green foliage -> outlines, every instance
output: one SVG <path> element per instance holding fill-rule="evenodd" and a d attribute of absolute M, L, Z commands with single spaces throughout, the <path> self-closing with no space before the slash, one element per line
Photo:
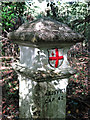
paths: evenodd
<path fill-rule="evenodd" d="M 69 3 L 64 3 L 62 4 L 58 3 L 58 10 L 56 14 L 58 15 L 56 17 L 52 14 L 51 18 L 52 17 L 57 20 L 66 24 L 67 24 L 73 29 L 80 33 L 85 34 L 85 31 L 87 27 L 89 24 L 90 19 L 88 22 L 86 18 L 90 15 L 90 13 L 88 11 L 89 6 L 88 3 L 76 2 L 71 4 Z"/>
<path fill-rule="evenodd" d="M 2 17 L 2 30 L 5 31 L 5 30 L 8 31 L 10 31 L 8 30 L 16 24 L 16 18 L 17 20 L 19 15 L 22 16 L 25 8 L 24 4 L 25 6 L 25 3 L 23 2 L 19 3 L 21 2 L 2 2 L 2 10 L 0 10 Z"/>
<path fill-rule="evenodd" d="M 86 30 L 89 24 L 86 20 L 86 22 L 84 22 L 87 16 L 89 16 L 88 7 L 89 9 L 89 4 L 87 3 L 76 2 L 71 4 L 67 3 L 65 3 L 61 4 L 59 1 L 57 7 L 54 3 L 50 3 L 49 5 L 51 8 L 49 17 L 50 17 L 66 24 L 67 24 L 73 29 L 77 31 L 83 33 L 81 34 L 85 34 L 85 30 Z M 16 19 L 18 19 L 18 16 L 23 16 L 25 21 L 27 21 L 27 16 L 29 18 L 32 16 L 34 17 L 32 18 L 39 18 L 45 16 L 46 13 L 41 12 L 40 14 L 39 10 L 40 10 L 39 6 L 36 6 L 32 1 L 30 2 L 2 2 L 2 11 L 1 9 L 2 17 L 2 24 L 0 24 L 1 25 L 3 26 L 3 32 L 4 30 L 9 31 L 9 29 L 13 27 L 16 23 Z M 31 19 L 28 19 L 29 20 Z"/>

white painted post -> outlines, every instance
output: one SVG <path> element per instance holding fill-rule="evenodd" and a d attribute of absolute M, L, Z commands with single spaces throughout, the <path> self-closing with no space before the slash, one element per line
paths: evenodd
<path fill-rule="evenodd" d="M 18 116 L 22 119 L 23 118 L 61 118 L 65 119 L 66 109 L 66 88 L 68 83 L 68 79 L 75 71 L 71 68 L 67 59 L 67 52 L 70 46 L 77 42 L 80 42 L 84 40 L 83 36 L 73 31 L 66 25 L 54 20 L 47 18 L 42 18 L 27 24 L 23 25 L 17 30 L 13 32 L 8 34 L 9 39 L 13 40 L 14 42 L 19 44 L 20 46 L 20 62 L 12 65 L 19 75 L 19 91 L 20 101 L 19 99 L 20 116 Z"/>
<path fill-rule="evenodd" d="M 65 118 L 66 108 L 66 87 L 68 83 L 68 74 L 72 74 L 73 71 L 69 65 L 67 58 L 67 54 L 68 48 L 63 48 L 59 50 L 59 55 L 62 54 L 63 54 L 64 59 L 63 62 L 60 67 L 56 68 L 50 66 L 48 62 L 48 51 L 49 47 L 48 46 L 46 47 L 38 48 L 30 47 L 20 46 L 20 60 L 21 64 L 20 65 L 28 69 L 28 71 L 22 69 L 20 70 L 22 73 L 19 78 L 20 82 L 19 86 L 20 98 L 19 104 L 20 106 L 20 118 L 59 118 Z M 39 77 L 39 80 L 35 80 L 37 79 L 35 78 L 42 74 L 43 77 L 45 78 L 47 75 L 47 70 L 50 75 L 52 72 L 53 69 L 53 73 L 60 74 L 56 76 L 58 77 L 53 77 L 53 79 L 49 78 L 48 78 L 44 80 L 43 79 Z M 27 71 L 38 73 L 38 71 L 42 71 L 38 74 L 33 78 L 34 79 L 28 77 Z M 67 74 L 66 78 L 62 76 L 65 74 Z M 64 79 L 60 79 L 59 76 L 61 77 Z M 27 75 L 23 75 L 26 73 Z M 50 49 L 52 50 L 51 47 Z M 33 75 L 34 77 L 34 74 Z M 60 75 L 61 73 L 61 76 Z"/>

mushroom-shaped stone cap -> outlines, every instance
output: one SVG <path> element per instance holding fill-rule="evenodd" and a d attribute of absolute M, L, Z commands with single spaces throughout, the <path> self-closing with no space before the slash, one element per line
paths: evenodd
<path fill-rule="evenodd" d="M 17 43 L 19 42 L 20 43 L 38 44 L 45 43 L 61 43 L 59 44 L 64 43 L 73 43 L 80 42 L 84 40 L 84 37 L 81 35 L 75 32 L 65 24 L 62 23 L 51 19 L 49 18 L 41 18 L 29 23 L 26 23 L 21 26 L 15 31 L 9 33 L 8 36 L 9 39 Z"/>

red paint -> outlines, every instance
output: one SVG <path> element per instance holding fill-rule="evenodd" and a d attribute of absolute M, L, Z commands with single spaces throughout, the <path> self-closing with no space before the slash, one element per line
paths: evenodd
<path fill-rule="evenodd" d="M 52 56 L 54 56 L 54 53 L 52 51 Z"/>
<path fill-rule="evenodd" d="M 49 57 L 49 60 L 56 60 L 55 65 L 55 69 L 56 67 L 57 69 L 58 65 L 59 60 L 63 59 L 63 56 L 59 56 L 58 49 L 55 49 L 56 57 Z"/>

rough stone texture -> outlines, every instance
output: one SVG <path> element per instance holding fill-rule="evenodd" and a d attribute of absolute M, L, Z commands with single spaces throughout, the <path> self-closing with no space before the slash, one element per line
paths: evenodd
<path fill-rule="evenodd" d="M 59 118 L 59 119 L 63 118 L 63 120 L 64 120 L 66 111 L 66 88 L 68 81 L 68 79 L 64 79 L 54 80 L 50 82 L 38 82 L 40 83 L 31 80 L 23 76 L 18 76 L 20 77 L 19 80 L 20 80 L 19 85 L 20 83 L 19 88 L 19 92 L 20 96 L 19 103 L 19 110 L 20 112 L 19 117 L 22 118 L 43 118 L 41 119 L 50 118 L 57 118 L 55 119 Z"/>
<path fill-rule="evenodd" d="M 56 69 L 50 66 L 48 60 L 49 59 L 48 56 L 48 52 L 47 48 L 39 48 L 41 49 L 30 47 L 20 46 L 20 63 L 18 62 L 19 63 L 14 63 L 12 64 L 13 68 L 21 74 L 25 76 L 33 81 L 41 82 L 46 81 L 51 81 L 57 79 L 61 79 L 68 78 L 72 75 L 75 74 L 76 70 L 75 72 L 70 66 L 67 59 L 67 55 L 68 47 L 67 47 L 63 49 L 59 49 L 59 55 L 61 56 L 63 53 L 64 60 L 62 62 L 61 66 L 57 68 Z"/>
<path fill-rule="evenodd" d="M 19 44 L 20 46 L 20 63 L 15 65 L 16 64 L 13 64 L 14 70 L 15 68 L 19 75 L 19 91 L 20 97 L 19 101 L 20 111 L 20 118 L 65 118 L 66 100 L 66 87 L 68 83 L 68 79 L 70 75 L 74 73 L 73 69 L 70 66 L 67 59 L 67 52 L 72 42 L 72 44 L 85 40 L 84 39 L 84 37 L 77 33 L 73 31 L 66 25 L 54 20 L 52 20 L 48 18 L 42 18 L 32 22 L 24 24 L 17 30 L 8 34 L 9 39 Z M 59 56 L 63 55 L 64 59 L 59 68 L 51 68 L 48 62 L 49 58 L 48 57 L 48 53 L 47 49 L 51 49 L 52 48 L 57 48 L 61 51 L 59 51 Z M 65 90 L 61 94 L 61 89 Z"/>
<path fill-rule="evenodd" d="M 49 82 L 53 80 L 54 80 L 58 79 L 56 80 L 61 79 L 68 78 L 72 75 L 76 73 L 75 72 L 74 70 L 73 73 L 71 73 L 68 71 L 73 69 L 66 70 L 63 74 L 62 72 L 57 73 L 56 74 L 54 70 L 50 71 L 40 71 L 40 70 L 36 72 L 31 72 L 31 70 L 22 66 L 21 66 L 16 63 L 13 64 L 14 67 L 13 67 L 17 72 L 18 70 L 19 75 L 20 73 L 21 75 L 26 77 L 27 78 L 31 79 L 32 81 L 41 82 L 48 81 L 46 82 L 50 81 Z"/>
<path fill-rule="evenodd" d="M 12 65 L 19 75 L 19 95 L 20 97 L 19 102 L 20 118 L 60 118 L 58 119 L 63 118 L 63 120 L 65 119 L 66 109 L 66 87 L 68 83 L 68 78 L 74 73 L 73 69 L 69 66 L 69 64 L 67 60 L 67 55 L 68 47 L 64 48 L 65 49 L 59 47 L 59 53 L 60 57 L 63 53 L 64 60 L 59 68 L 53 68 L 49 65 L 48 60 L 48 50 L 46 49 L 49 49 L 50 45 L 48 47 L 36 48 L 34 47 L 20 46 L 20 63 L 13 63 Z M 54 45 L 53 43 L 53 47 L 55 47 Z M 63 93 L 62 91 L 63 89 Z"/>
<path fill-rule="evenodd" d="M 53 20 L 49 18 L 41 18 L 29 23 L 26 23 L 19 27 L 19 29 L 13 32 L 11 32 L 8 34 L 8 38 L 14 42 L 21 43 L 30 43 L 28 44 L 32 43 L 36 44 L 47 43 L 52 43 L 50 42 L 54 43 L 58 42 L 59 43 L 65 42 L 70 43 L 72 42 L 73 43 L 79 42 L 84 40 L 84 37 L 81 35 L 77 33 L 72 30 L 66 25 L 57 21 Z"/>

